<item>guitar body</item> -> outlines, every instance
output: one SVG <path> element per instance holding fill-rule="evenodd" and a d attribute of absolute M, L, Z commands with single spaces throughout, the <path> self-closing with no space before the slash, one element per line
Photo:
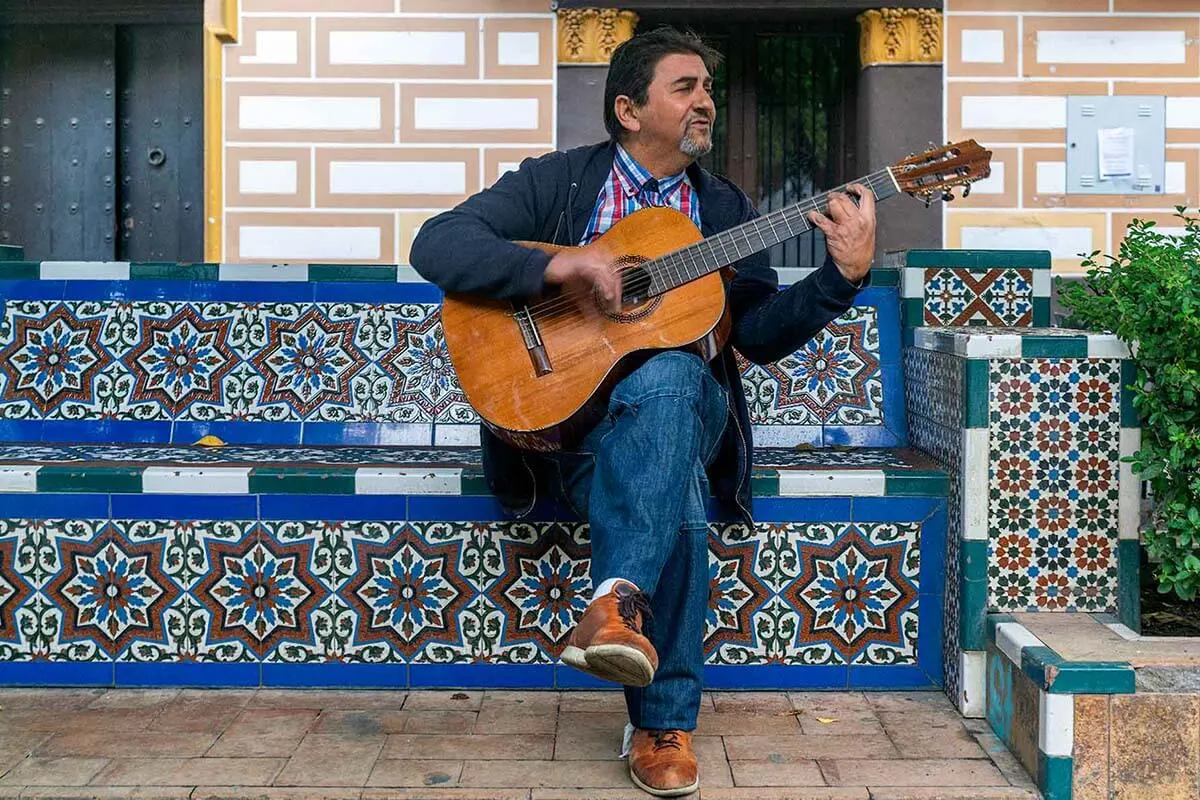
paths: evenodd
<path fill-rule="evenodd" d="M 520 318 L 521 307 L 508 302 L 447 294 L 442 308 L 444 334 L 450 356 L 466 398 L 496 435 L 521 448 L 546 451 L 572 446 L 603 416 L 612 387 L 653 353 L 671 349 L 689 349 L 708 360 L 716 356 L 728 337 L 729 323 L 722 273 L 714 272 L 639 302 L 623 304 L 620 314 L 603 311 L 595 302 L 586 314 L 573 299 L 557 293 L 527 300 L 530 317 Z M 619 221 L 592 245 L 607 251 L 628 282 L 644 276 L 637 265 L 701 240 L 702 235 L 688 216 L 669 208 L 645 208 Z M 525 246 L 555 253 L 563 246 L 521 242 Z M 542 350 L 530 349 L 539 341 Z"/>

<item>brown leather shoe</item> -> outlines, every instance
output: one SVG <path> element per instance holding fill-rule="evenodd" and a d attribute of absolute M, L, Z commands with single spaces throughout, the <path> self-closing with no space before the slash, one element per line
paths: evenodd
<path fill-rule="evenodd" d="M 653 795 L 661 797 L 672 797 L 690 794 L 699 788 L 698 762 L 692 747 L 692 734 L 686 731 L 674 730 L 659 731 L 636 729 L 633 735 L 629 756 L 630 778 L 638 787 Z"/>
<path fill-rule="evenodd" d="M 593 600 L 570 635 L 561 656 L 563 662 L 601 679 L 632 686 L 645 687 L 651 683 L 658 664 L 658 657 L 652 644 L 642 633 L 643 615 L 649 618 L 650 610 L 648 596 L 626 581 L 618 581 L 612 591 Z"/>

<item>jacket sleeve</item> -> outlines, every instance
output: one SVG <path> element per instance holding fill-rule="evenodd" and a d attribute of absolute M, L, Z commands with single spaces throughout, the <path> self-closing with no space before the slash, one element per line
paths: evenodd
<path fill-rule="evenodd" d="M 544 174 L 553 167 L 554 153 L 537 159 L 525 159 L 518 170 L 506 173 L 492 186 L 472 196 L 457 206 L 430 219 L 422 225 L 411 246 L 410 263 L 419 275 L 448 293 L 475 294 L 496 299 L 515 299 L 539 293 L 543 287 L 543 275 L 552 256 L 542 251 L 514 244 L 514 240 L 537 241 L 543 227 L 542 218 L 548 208 L 554 208 L 553 197 L 539 196 L 539 190 L 552 195 L 559 182 Z"/>
<path fill-rule="evenodd" d="M 764 251 L 736 263 L 737 274 L 729 288 L 730 307 L 734 322 L 730 342 L 749 361 L 760 364 L 773 362 L 799 349 L 851 306 L 857 293 L 869 283 L 869 276 L 857 287 L 844 278 L 831 257 L 827 255 L 824 264 L 802 280 L 780 292 L 777 273 L 769 265 L 768 254 Z M 745 222 L 760 215 L 745 198 Z"/>

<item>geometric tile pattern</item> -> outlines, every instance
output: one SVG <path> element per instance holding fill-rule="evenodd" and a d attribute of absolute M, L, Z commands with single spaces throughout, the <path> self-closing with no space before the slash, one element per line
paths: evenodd
<path fill-rule="evenodd" d="M 1120 359 L 1052 359 L 1019 360 L 999 359 L 990 362 L 989 435 L 989 539 L 988 606 L 1003 611 L 1047 610 L 1115 611 L 1117 607 L 1118 502 L 1120 422 Z"/>
<path fill-rule="evenodd" d="M 936 326 L 959 326 L 976 325 L 1020 327 L 1033 325 L 1033 269 L 995 268 L 982 273 L 973 273 L 963 269 L 943 268 L 929 268 L 924 271 L 925 300 L 923 325 Z"/>
<path fill-rule="evenodd" d="M 68 661 L 270 663 L 555 664 L 591 593 L 588 527 L 579 522 L 390 522 L 95 520 L 0 520 L 0 651 L 3 661 L 25 661 L 39 656 Z M 713 524 L 710 529 L 710 598 L 706 635 L 707 662 L 714 665 L 915 665 L 917 660 L 921 522 L 789 523 Z"/>

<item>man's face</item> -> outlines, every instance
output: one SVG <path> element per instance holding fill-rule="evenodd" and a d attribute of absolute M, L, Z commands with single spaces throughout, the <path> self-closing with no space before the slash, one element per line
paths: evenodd
<path fill-rule="evenodd" d="M 672 54 L 663 58 L 657 65 L 654 78 L 648 90 L 647 104 L 637 111 L 640 128 L 639 134 L 642 138 L 665 146 L 676 145 L 686 155 L 695 159 L 711 151 L 715 107 L 711 96 L 712 80 L 700 56 L 692 54 Z"/>

